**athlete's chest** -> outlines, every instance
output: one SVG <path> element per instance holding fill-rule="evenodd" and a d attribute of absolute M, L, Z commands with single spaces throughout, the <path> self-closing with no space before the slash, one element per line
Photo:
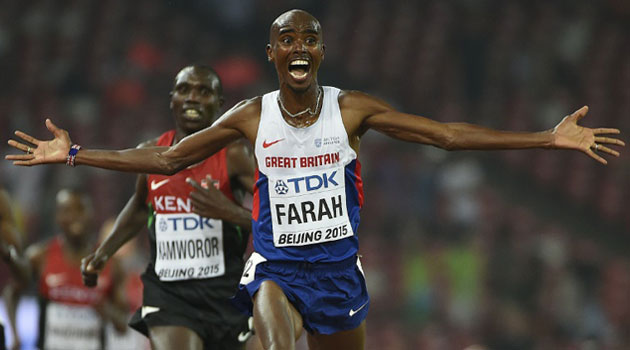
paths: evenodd
<path fill-rule="evenodd" d="M 193 189 L 191 185 L 186 182 L 187 177 L 193 179 L 204 187 L 213 186 L 221 191 L 230 198 L 232 197 L 227 169 L 225 162 L 225 149 L 214 156 L 200 163 L 183 170 L 171 176 L 152 174 L 148 175 L 147 180 L 147 187 L 148 191 L 147 202 L 151 204 L 155 212 L 192 212 L 192 204 L 190 198 L 190 194 Z"/>

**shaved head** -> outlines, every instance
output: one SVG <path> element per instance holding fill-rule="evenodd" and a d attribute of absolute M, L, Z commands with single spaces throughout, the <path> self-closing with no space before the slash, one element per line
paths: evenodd
<path fill-rule="evenodd" d="M 215 83 L 220 96 L 222 96 L 223 92 L 221 80 L 219 76 L 214 69 L 209 66 L 205 65 L 195 64 L 197 65 L 190 65 L 180 70 L 174 79 L 174 88 L 184 75 L 189 74 L 194 74 L 200 77 L 204 77 L 211 81 L 216 81 Z"/>
<path fill-rule="evenodd" d="M 322 38 L 322 30 L 321 25 L 315 17 L 306 11 L 297 9 L 293 9 L 286 12 L 277 17 L 272 24 L 270 30 L 270 43 L 273 43 L 281 28 L 292 25 L 301 28 L 309 27 L 317 32 Z"/>

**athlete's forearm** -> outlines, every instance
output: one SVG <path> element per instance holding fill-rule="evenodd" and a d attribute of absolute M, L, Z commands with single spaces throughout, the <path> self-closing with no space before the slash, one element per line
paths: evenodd
<path fill-rule="evenodd" d="M 251 219 L 252 221 L 252 212 L 238 205 L 234 204 L 234 205 L 227 208 L 227 214 L 224 220 L 232 223 L 239 226 L 243 229 L 251 232 L 252 226 Z"/>
<path fill-rule="evenodd" d="M 516 132 L 496 130 L 477 125 L 465 123 L 441 123 L 424 117 L 398 112 L 391 109 L 386 111 L 374 114 L 364 120 L 364 127 L 371 128 L 400 140 L 417 143 L 433 145 L 446 150 L 477 150 L 543 148 L 553 148 L 554 136 L 550 130 L 536 133 L 526 132 Z"/>
<path fill-rule="evenodd" d="M 546 148 L 553 148 L 553 136 L 551 131 L 535 132 L 518 132 L 502 131 L 491 129 L 476 125 L 464 123 L 448 123 L 446 126 L 449 134 L 448 141 L 443 148 L 450 150 L 476 150 L 509 149 Z"/>
<path fill-rule="evenodd" d="M 120 150 L 107 150 L 81 149 L 77 154 L 75 160 L 75 164 L 80 165 L 84 165 L 119 171 L 142 173 L 147 173 L 164 174 L 169 175 L 175 173 L 179 167 L 176 160 L 165 156 L 166 151 L 168 151 L 169 147 L 159 147 L 151 147 Z"/>

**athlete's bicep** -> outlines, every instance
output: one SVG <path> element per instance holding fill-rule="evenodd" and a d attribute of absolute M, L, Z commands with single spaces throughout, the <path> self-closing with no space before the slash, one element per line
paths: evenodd
<path fill-rule="evenodd" d="M 175 145 L 170 147 L 163 155 L 167 158 L 173 160 L 178 170 L 199 162 L 211 156 L 231 142 L 241 137 L 240 132 L 236 129 L 225 126 L 221 124 L 214 124 L 209 127 L 187 136 Z"/>
<path fill-rule="evenodd" d="M 424 117 L 413 115 L 392 110 L 373 114 L 365 119 L 364 124 L 367 128 L 376 130 L 389 136 L 400 140 L 417 143 L 432 145 L 443 148 L 451 142 L 452 134 L 447 125 Z"/>
<path fill-rule="evenodd" d="M 255 138 L 255 133 L 257 129 L 257 122 L 260 116 L 260 98 L 243 101 L 225 113 L 214 123 L 210 126 L 197 132 L 187 136 L 175 145 L 168 148 L 162 155 L 166 160 L 166 164 L 173 164 L 173 168 L 177 171 L 181 170 L 188 166 L 195 164 L 211 156 L 232 142 L 244 136 L 252 142 Z"/>
<path fill-rule="evenodd" d="M 133 208 L 135 216 L 139 216 L 145 218 L 147 214 L 149 209 L 146 201 L 148 196 L 148 187 L 147 180 L 148 176 L 145 174 L 139 174 L 136 179 L 135 192 L 132 198 L 133 202 Z"/>
<path fill-rule="evenodd" d="M 434 145 L 441 148 L 450 138 L 450 131 L 447 125 L 432 120 L 428 118 L 400 112 L 386 102 L 376 97 L 358 91 L 349 91 L 344 93 L 340 101 L 341 108 L 347 118 L 343 118 L 350 135 L 360 137 L 370 128 L 394 138 L 411 142 Z"/>

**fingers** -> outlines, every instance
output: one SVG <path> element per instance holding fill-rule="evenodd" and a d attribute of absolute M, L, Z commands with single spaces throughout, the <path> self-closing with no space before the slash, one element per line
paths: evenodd
<path fill-rule="evenodd" d="M 34 159 L 36 157 L 32 154 L 15 154 L 13 155 L 6 155 L 5 158 L 7 160 L 22 161 L 26 161 Z"/>
<path fill-rule="evenodd" d="M 102 265 L 100 260 L 95 259 L 94 253 L 91 254 L 81 260 L 81 269 L 82 279 L 85 286 L 92 287 L 96 287 L 98 280 L 98 275 L 100 267 L 96 265 Z"/>
<path fill-rule="evenodd" d="M 45 122 L 47 128 L 56 138 L 62 136 L 62 130 L 57 127 L 48 117 Z"/>
<path fill-rule="evenodd" d="M 592 158 L 601 163 L 605 165 L 607 164 L 607 161 L 602 157 L 597 154 L 590 149 L 583 151 Z"/>
<path fill-rule="evenodd" d="M 207 198 L 207 197 L 199 192 L 195 191 L 194 191 L 189 194 L 192 201 L 193 207 L 199 207 L 206 204 Z"/>
<path fill-rule="evenodd" d="M 197 182 L 193 179 L 189 177 L 187 179 L 186 177 L 186 182 L 191 185 L 194 189 L 201 191 L 205 191 L 207 189 L 205 189 Z"/>
<path fill-rule="evenodd" d="M 18 130 L 14 132 L 15 135 L 25 141 L 38 146 L 41 141 L 25 133 Z"/>
<path fill-rule="evenodd" d="M 81 271 L 82 273 L 86 271 L 87 267 L 87 265 L 90 260 L 93 256 L 92 254 L 86 257 L 81 259 Z"/>
<path fill-rule="evenodd" d="M 8 141 L 8 145 L 9 145 L 21 151 L 26 152 L 29 148 L 30 146 L 27 145 L 11 139 L 11 140 Z"/>
<path fill-rule="evenodd" d="M 576 122 L 582 119 L 588 112 L 588 106 L 583 106 L 583 107 L 579 109 L 573 113 L 571 115 L 572 118 L 575 119 Z"/>
<path fill-rule="evenodd" d="M 609 144 L 621 146 L 625 146 L 625 143 L 621 140 L 615 138 L 603 137 L 595 137 L 595 142 L 600 144 L 604 143 Z"/>
<path fill-rule="evenodd" d="M 620 134 L 620 130 L 615 128 L 595 128 L 594 130 L 593 128 L 593 133 L 597 135 L 598 134 Z"/>
<path fill-rule="evenodd" d="M 614 150 L 602 145 L 600 143 L 596 151 L 605 152 L 614 156 L 618 157 L 620 153 L 618 151 Z"/>

